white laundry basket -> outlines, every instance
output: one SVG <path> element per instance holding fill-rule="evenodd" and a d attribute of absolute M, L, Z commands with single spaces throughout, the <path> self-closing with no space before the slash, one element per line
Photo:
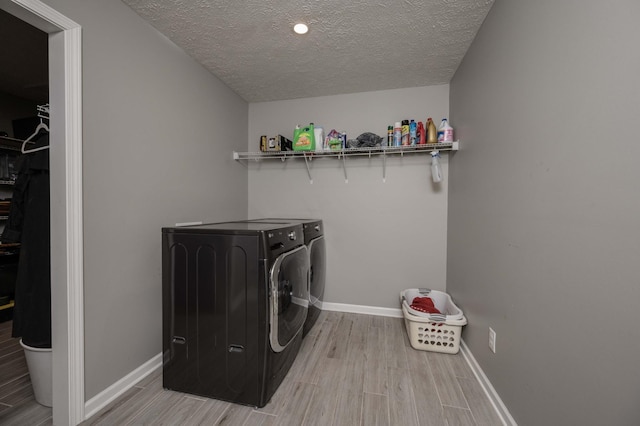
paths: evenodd
<path fill-rule="evenodd" d="M 405 325 L 411 345 L 414 349 L 454 354 L 459 352 L 462 326 L 466 325 L 467 321 L 462 312 L 453 302 L 448 294 L 439 291 L 427 289 L 409 289 L 401 292 L 400 295 Z M 441 314 L 430 314 L 411 309 L 410 305 L 415 297 L 430 297 Z"/>

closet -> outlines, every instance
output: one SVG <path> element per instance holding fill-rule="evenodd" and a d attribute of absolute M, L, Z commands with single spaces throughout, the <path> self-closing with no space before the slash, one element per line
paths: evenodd
<path fill-rule="evenodd" d="M 0 294 L 9 305 L 8 309 L 13 309 L 13 337 L 21 337 L 24 343 L 34 347 L 51 349 L 51 341 L 50 212 L 49 155 L 49 104 L 37 105 L 37 116 L 38 124 L 30 131 L 23 135 L 20 126 L 21 120 L 14 121 L 14 134 L 17 138 L 2 137 L 7 141 L 21 146 L 16 155 L 8 152 L 4 154 L 4 170 L 0 170 L 6 182 L 13 189 L 10 197 L 2 200 L 7 214 L 4 218 L 4 228 L 0 236 L 0 240 L 5 249 L 14 251 L 13 256 L 17 258 L 17 269 L 11 264 L 11 271 L 15 270 L 15 276 L 6 273 L 3 293 Z M 27 122 L 34 121 L 28 117 Z M 10 288 L 14 281 L 16 286 Z"/>
<path fill-rule="evenodd" d="M 39 348 L 51 347 L 51 306 L 50 297 L 37 298 L 36 303 L 32 302 L 32 295 L 38 295 L 28 288 L 29 296 L 20 298 L 20 293 L 25 287 L 16 288 L 19 273 L 24 278 L 24 271 L 29 270 L 26 281 L 29 285 L 38 281 L 50 289 L 49 225 L 48 140 L 49 111 L 48 62 L 48 35 L 8 13 L 0 10 L 0 116 L 0 367 L 3 380 L 0 386 L 9 389 L 25 383 L 30 387 L 36 377 L 28 378 L 24 353 L 17 338 L 11 338 L 17 321 L 22 338 L 25 324 L 35 325 L 39 335 L 31 340 L 32 346 Z M 39 187 L 39 191 L 46 194 L 42 197 L 38 194 L 36 208 L 40 208 L 45 214 L 46 220 L 28 219 L 21 207 L 16 217 L 16 204 L 26 203 L 24 188 L 32 190 L 34 181 Z M 29 394 L 16 388 L 16 394 L 24 394 L 21 401 L 0 399 L 0 403 L 7 408 L 0 413 L 0 424 L 6 418 L 10 419 L 12 409 L 27 403 L 37 404 Z M 34 260 L 32 248 L 42 253 L 46 245 L 46 261 L 41 261 L 42 255 Z M 25 164 L 32 178 L 26 185 L 23 175 Z M 32 270 L 41 277 L 32 278 Z M 11 230 L 17 222 L 20 226 Z"/>
<path fill-rule="evenodd" d="M 17 164 L 21 147 L 18 141 L 5 135 L 5 133 L 0 133 L 0 236 L 4 230 L 11 205 L 11 199 L 17 171 Z M 15 296 L 15 287 L 19 257 L 20 244 L 12 242 L 2 242 L 0 245 L 0 322 L 11 320 L 12 318 Z"/>
<path fill-rule="evenodd" d="M 0 236 L 7 222 L 17 175 L 23 149 L 27 151 L 35 147 L 33 143 L 22 144 L 25 139 L 35 139 L 36 127 L 48 124 L 48 35 L 43 32 L 4 11 L 0 10 L 0 55 L 3 59 L 0 68 Z M 11 319 L 13 307 L 13 288 L 20 248 L 20 243 L 0 241 L 0 321 Z M 39 133 L 45 129 L 39 127 Z"/>

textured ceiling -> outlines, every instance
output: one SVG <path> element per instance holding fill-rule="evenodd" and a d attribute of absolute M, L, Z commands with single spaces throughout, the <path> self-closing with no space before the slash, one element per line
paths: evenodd
<path fill-rule="evenodd" d="M 306 0 L 122 0 L 143 18 L 178 45 L 247 101 L 255 102 L 444 84 L 449 82 L 492 5 L 494 0 Z M 294 33 L 291 26 L 298 22 L 306 22 L 310 28 L 309 33 L 301 36 Z"/>

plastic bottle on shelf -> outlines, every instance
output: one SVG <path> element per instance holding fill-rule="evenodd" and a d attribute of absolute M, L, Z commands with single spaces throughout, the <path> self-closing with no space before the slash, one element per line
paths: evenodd
<path fill-rule="evenodd" d="M 314 125 L 315 150 L 317 152 L 322 152 L 324 149 L 324 139 L 325 137 L 323 127 L 322 125 Z"/>
<path fill-rule="evenodd" d="M 445 129 L 444 137 L 444 141 L 447 142 L 453 142 L 454 140 L 454 130 L 453 128 L 447 121 Z"/>
<path fill-rule="evenodd" d="M 445 118 L 443 118 L 440 125 L 438 129 L 438 142 L 453 142 L 453 128 L 448 124 L 448 120 Z"/>
<path fill-rule="evenodd" d="M 394 135 L 393 146 L 400 146 L 401 144 L 402 129 L 401 122 L 395 122 L 394 127 Z"/>
<path fill-rule="evenodd" d="M 426 132 L 424 126 L 422 122 L 418 122 L 417 127 L 417 143 L 420 145 L 426 144 Z"/>
<path fill-rule="evenodd" d="M 412 119 L 409 124 L 409 135 L 410 145 L 416 145 L 417 141 L 417 126 L 416 122 Z"/>
<path fill-rule="evenodd" d="M 438 183 L 442 181 L 442 175 L 441 166 L 439 160 L 440 156 L 439 151 L 435 150 L 431 152 L 432 161 L 431 166 L 432 178 L 434 183 Z"/>
<path fill-rule="evenodd" d="M 340 132 L 339 134 L 342 141 L 342 143 L 341 144 L 343 149 L 346 149 L 347 147 L 347 133 L 344 131 Z"/>
<path fill-rule="evenodd" d="M 437 142 L 437 130 L 433 121 L 430 117 L 427 120 L 427 142 L 428 144 L 432 144 Z"/>
<path fill-rule="evenodd" d="M 404 120 L 402 121 L 401 130 L 401 145 L 406 146 L 410 144 L 409 137 L 409 120 Z"/>

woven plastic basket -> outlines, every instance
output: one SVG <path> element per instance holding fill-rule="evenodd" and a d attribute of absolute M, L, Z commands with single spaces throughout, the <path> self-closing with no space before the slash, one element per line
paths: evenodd
<path fill-rule="evenodd" d="M 402 308 L 405 325 L 411 345 L 414 349 L 453 354 L 459 352 L 462 327 L 468 323 L 461 310 L 454 304 L 446 293 L 438 292 L 438 296 L 446 295 L 446 298 L 434 297 L 436 291 L 429 291 L 433 294 L 426 294 L 434 300 L 434 304 L 443 314 L 427 314 L 410 309 L 410 304 L 413 299 L 414 289 L 401 291 Z M 424 296 L 425 292 L 421 291 L 419 295 Z M 451 311 L 451 315 L 446 313 Z"/>

